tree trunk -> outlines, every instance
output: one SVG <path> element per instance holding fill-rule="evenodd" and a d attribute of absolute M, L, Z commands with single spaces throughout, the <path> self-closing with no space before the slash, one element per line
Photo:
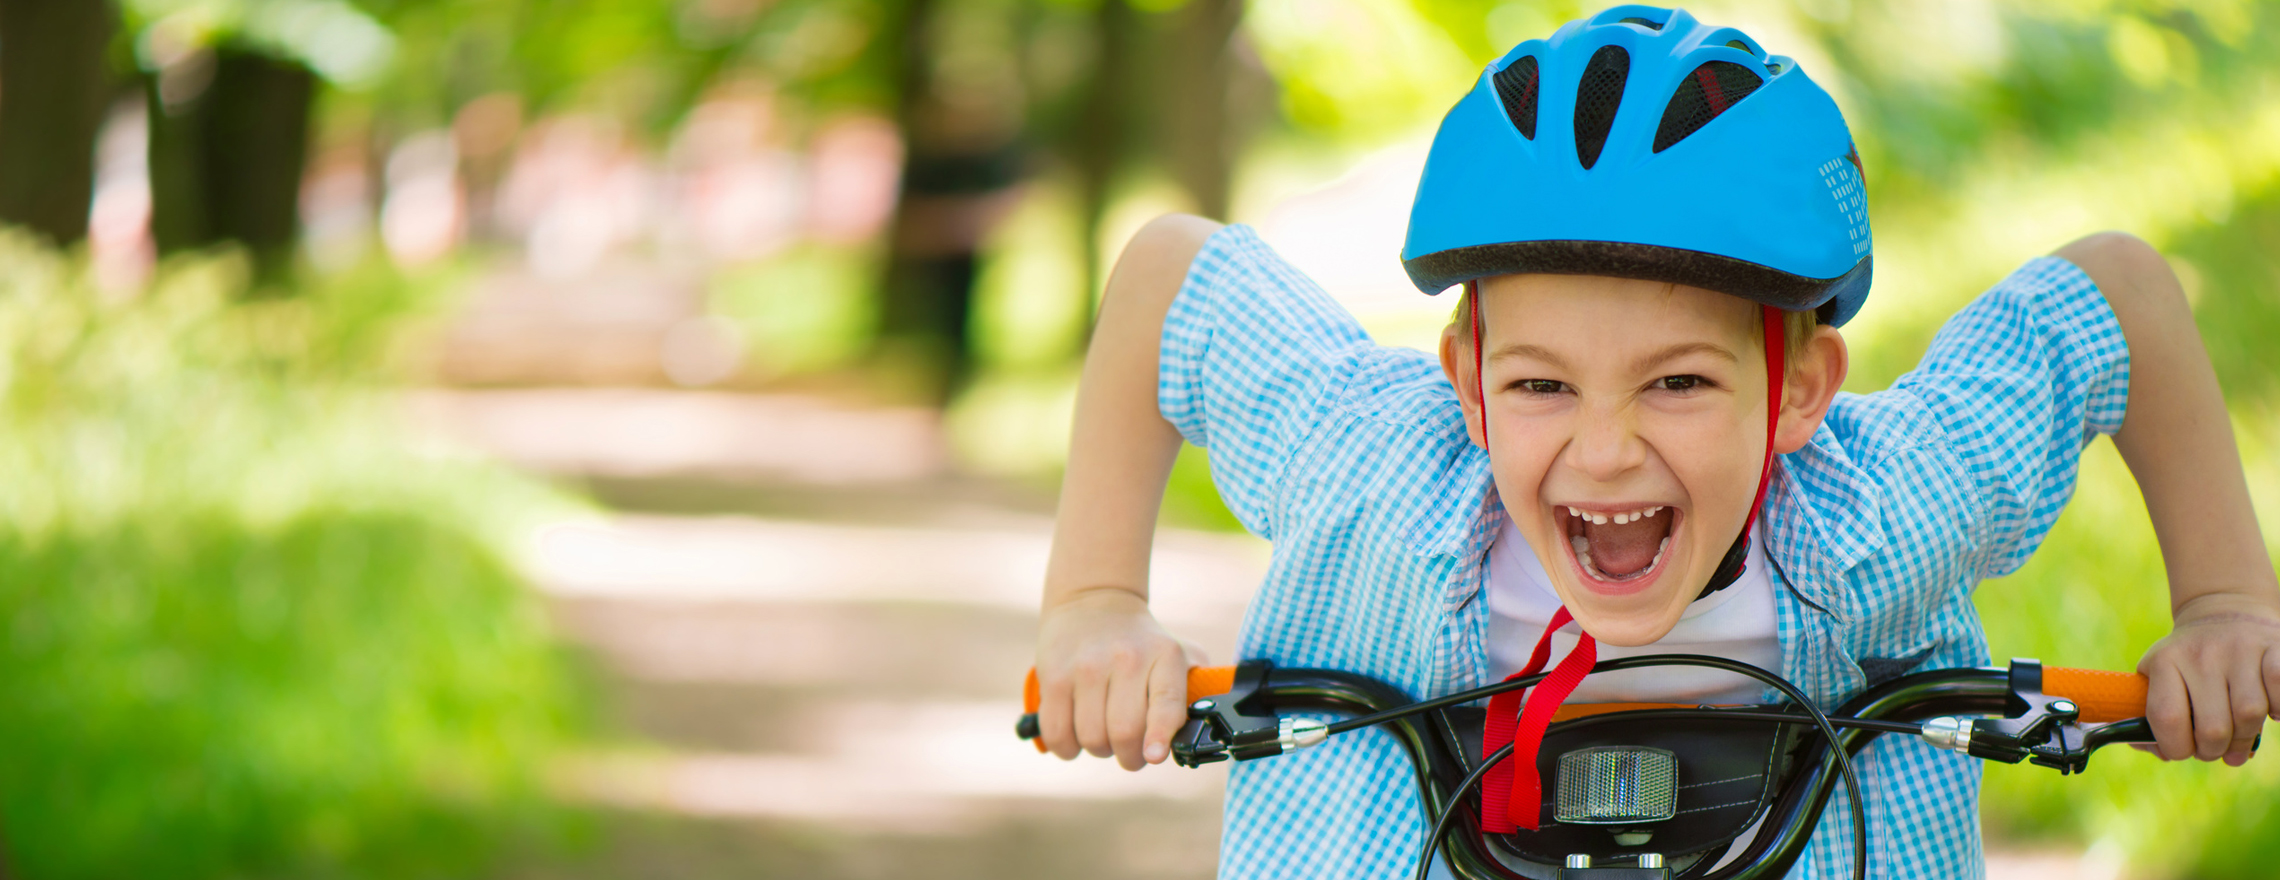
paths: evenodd
<path fill-rule="evenodd" d="M 0 222 L 24 225 L 61 245 L 75 242 L 86 236 L 94 181 L 96 140 L 111 91 L 105 53 L 117 23 L 110 4 L 96 0 L 0 0 L 0 157 Z"/>
<path fill-rule="evenodd" d="M 889 235 L 889 254 L 881 291 L 880 348 L 886 359 L 909 373 L 917 397 L 943 404 L 969 377 L 974 367 L 969 335 L 980 244 L 1011 207 L 1012 187 L 1024 175 L 1025 155 L 1019 136 L 1019 94 L 952 94 L 954 79 L 936 75 L 936 44 L 948 5 L 940 0 L 912 0 L 903 8 L 898 55 L 898 123 L 906 142 L 900 194 Z"/>
<path fill-rule="evenodd" d="M 249 250 L 264 281 L 278 280 L 290 269 L 297 235 L 299 191 L 305 166 L 316 83 L 313 73 L 302 65 L 225 47 L 216 52 L 210 84 L 194 96 L 162 96 L 153 77 L 150 105 L 154 241 L 163 254 L 229 242 L 241 243 Z"/>
<path fill-rule="evenodd" d="M 1159 94 L 1164 141 L 1162 148 L 1173 177 L 1188 192 L 1200 214 L 1225 222 L 1230 209 L 1232 173 L 1239 144 L 1230 98 L 1236 83 L 1238 64 L 1232 45 L 1243 14 L 1242 0 L 1191 0 L 1174 12 L 1160 77 L 1166 88 Z"/>
<path fill-rule="evenodd" d="M 1134 106 L 1131 84 L 1134 79 L 1139 19 L 1125 0 L 1098 0 L 1094 21 L 1094 63 L 1071 146 L 1080 206 L 1083 261 L 1086 286 L 1080 293 L 1083 298 L 1082 323 L 1084 338 L 1089 341 L 1095 321 L 1099 293 L 1105 284 L 1106 264 L 1099 241 L 1116 175 L 1126 158 Z"/>

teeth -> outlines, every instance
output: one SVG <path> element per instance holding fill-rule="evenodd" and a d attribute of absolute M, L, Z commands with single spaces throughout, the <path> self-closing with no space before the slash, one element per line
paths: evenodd
<path fill-rule="evenodd" d="M 1578 562 L 1586 573 L 1596 578 L 1604 579 L 1605 575 L 1598 570 L 1592 559 L 1587 539 L 1580 536 L 1571 538 L 1571 544 Z"/>
<path fill-rule="evenodd" d="M 1609 514 L 1587 511 L 1577 507 L 1562 505 L 1571 517 L 1591 524 L 1625 524 L 1634 523 L 1656 515 L 1664 508 L 1660 506 Z"/>

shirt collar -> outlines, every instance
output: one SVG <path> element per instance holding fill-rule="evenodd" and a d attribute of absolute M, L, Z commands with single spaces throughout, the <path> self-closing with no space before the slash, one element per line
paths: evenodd
<path fill-rule="evenodd" d="M 1840 615 L 1840 575 L 1882 549 L 1885 540 L 1881 514 L 1882 492 L 1851 459 L 1832 430 L 1823 424 L 1804 448 L 1781 457 L 1763 515 L 1765 551 L 1807 601 Z"/>

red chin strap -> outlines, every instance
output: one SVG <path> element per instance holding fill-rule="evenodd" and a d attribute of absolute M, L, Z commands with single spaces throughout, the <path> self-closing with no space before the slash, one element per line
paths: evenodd
<path fill-rule="evenodd" d="M 1481 745 L 1483 761 L 1507 744 L 1514 746 L 1508 759 L 1483 778 L 1480 817 L 1481 831 L 1489 833 L 1513 833 L 1516 829 L 1538 830 L 1543 799 L 1539 761 L 1541 743 L 1552 717 L 1596 663 L 1596 642 L 1588 632 L 1578 632 L 1578 643 L 1541 683 L 1524 691 L 1510 691 L 1490 697 Z M 1770 306 L 1761 306 L 1766 352 L 1765 360 L 1769 390 L 1766 441 L 1760 481 L 1741 538 L 1744 545 L 1760 510 L 1769 484 L 1786 370 L 1786 337 L 1781 312 Z M 1471 332 L 1476 358 L 1475 387 L 1484 450 L 1487 436 L 1481 306 L 1476 282 L 1465 285 L 1472 311 Z M 1552 634 L 1574 620 L 1563 605 L 1548 622 L 1533 651 L 1528 665 L 1506 681 L 1537 675 L 1548 661 Z"/>

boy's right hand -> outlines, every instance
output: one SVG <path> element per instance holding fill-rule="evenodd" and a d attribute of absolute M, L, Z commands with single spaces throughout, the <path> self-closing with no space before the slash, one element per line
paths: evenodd
<path fill-rule="evenodd" d="M 1170 635 L 1151 615 L 1143 598 L 1128 589 L 1114 588 L 1087 589 L 1045 610 L 1042 616 L 1036 667 L 1040 689 L 1039 728 L 1046 749 L 1065 760 L 1073 760 L 1080 749 L 1097 757 L 1114 756 L 1125 770 L 1162 762 L 1169 755 L 1169 741 L 1186 719 L 1186 675 L 1190 666 L 1205 662 L 1201 650 Z"/>

